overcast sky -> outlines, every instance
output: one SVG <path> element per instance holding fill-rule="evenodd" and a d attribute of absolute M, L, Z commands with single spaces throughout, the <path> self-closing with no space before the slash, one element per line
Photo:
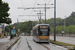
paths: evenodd
<path fill-rule="evenodd" d="M 24 17 L 18 15 L 38 15 L 36 14 L 40 12 L 39 11 L 40 9 L 35 9 L 35 10 L 39 10 L 37 11 L 39 12 L 33 12 L 35 11 L 31 9 L 26 10 L 22 9 L 18 9 L 18 7 L 26 7 L 24 8 L 31 7 L 43 7 L 46 5 L 36 5 L 39 4 L 46 4 L 44 3 L 51 4 L 55 2 L 52 0 L 3 0 L 3 1 L 8 3 L 10 8 L 10 12 L 9 10 L 10 16 L 8 16 L 12 19 L 12 23 L 16 23 L 17 21 L 17 17 L 21 23 L 22 22 L 30 20 L 38 20 L 38 17 L 36 16 L 22 16 Z M 68 17 L 71 13 L 75 11 L 75 0 L 57 0 L 56 4 L 57 2 L 56 7 L 57 5 L 56 10 L 56 17 L 65 18 L 65 16 Z M 47 15 L 46 13 L 47 17 L 46 16 L 47 19 L 54 18 L 54 8 L 50 8 L 52 9 L 47 9 Z M 47 7 L 53 7 L 53 5 L 47 5 Z M 41 8 L 42 12 L 43 13 L 44 13 L 44 9 L 42 9 Z M 44 19 L 44 16 L 42 16 L 42 19 Z"/>

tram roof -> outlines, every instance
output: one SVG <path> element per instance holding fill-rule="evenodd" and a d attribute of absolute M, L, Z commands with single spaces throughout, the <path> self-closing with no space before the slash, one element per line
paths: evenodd
<path fill-rule="evenodd" d="M 49 24 L 38 24 L 33 27 L 34 28 L 41 25 L 48 25 L 49 27 Z"/>

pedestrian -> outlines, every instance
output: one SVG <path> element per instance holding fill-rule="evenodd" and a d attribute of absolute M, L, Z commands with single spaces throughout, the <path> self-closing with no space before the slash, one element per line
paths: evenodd
<path fill-rule="evenodd" d="M 3 35 L 0 36 L 3 38 Z"/>
<path fill-rule="evenodd" d="M 6 39 L 7 37 L 7 32 L 6 34 Z"/>

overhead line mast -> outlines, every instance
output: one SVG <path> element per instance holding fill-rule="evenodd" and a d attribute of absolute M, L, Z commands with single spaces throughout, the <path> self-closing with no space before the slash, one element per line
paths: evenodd
<path fill-rule="evenodd" d="M 44 9 L 45 11 L 45 25 L 46 23 L 46 5 L 54 5 L 52 4 L 48 4 L 44 3 L 46 4 L 36 4 L 39 5 L 45 5 Z M 52 8 L 54 8 L 53 6 Z"/>
<path fill-rule="evenodd" d="M 47 9 L 53 8 L 55 7 L 30 7 L 28 8 L 18 7 L 18 9 L 25 9 L 23 10 L 32 9 L 45 9 L 43 8 Z M 41 16 L 41 15 L 40 14 L 40 16 Z M 41 23 L 41 22 L 40 21 L 40 23 Z"/>
<path fill-rule="evenodd" d="M 56 41 L 56 0 L 54 0 L 54 41 Z"/>

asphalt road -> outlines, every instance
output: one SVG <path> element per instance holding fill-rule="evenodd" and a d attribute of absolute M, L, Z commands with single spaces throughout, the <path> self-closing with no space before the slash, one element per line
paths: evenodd
<path fill-rule="evenodd" d="M 37 43 L 33 41 L 33 37 L 31 36 L 21 36 L 21 38 L 18 43 L 13 46 L 11 50 L 15 50 L 13 49 L 18 50 L 67 50 L 67 48 L 66 48 L 52 44 L 51 43 L 47 44 L 43 44 Z M 16 46 L 18 47 L 15 47 Z"/>
<path fill-rule="evenodd" d="M 58 41 L 71 44 L 75 45 L 75 37 L 68 37 L 60 36 L 56 36 L 56 41 Z M 50 36 L 50 39 L 54 40 L 54 36 Z"/>

